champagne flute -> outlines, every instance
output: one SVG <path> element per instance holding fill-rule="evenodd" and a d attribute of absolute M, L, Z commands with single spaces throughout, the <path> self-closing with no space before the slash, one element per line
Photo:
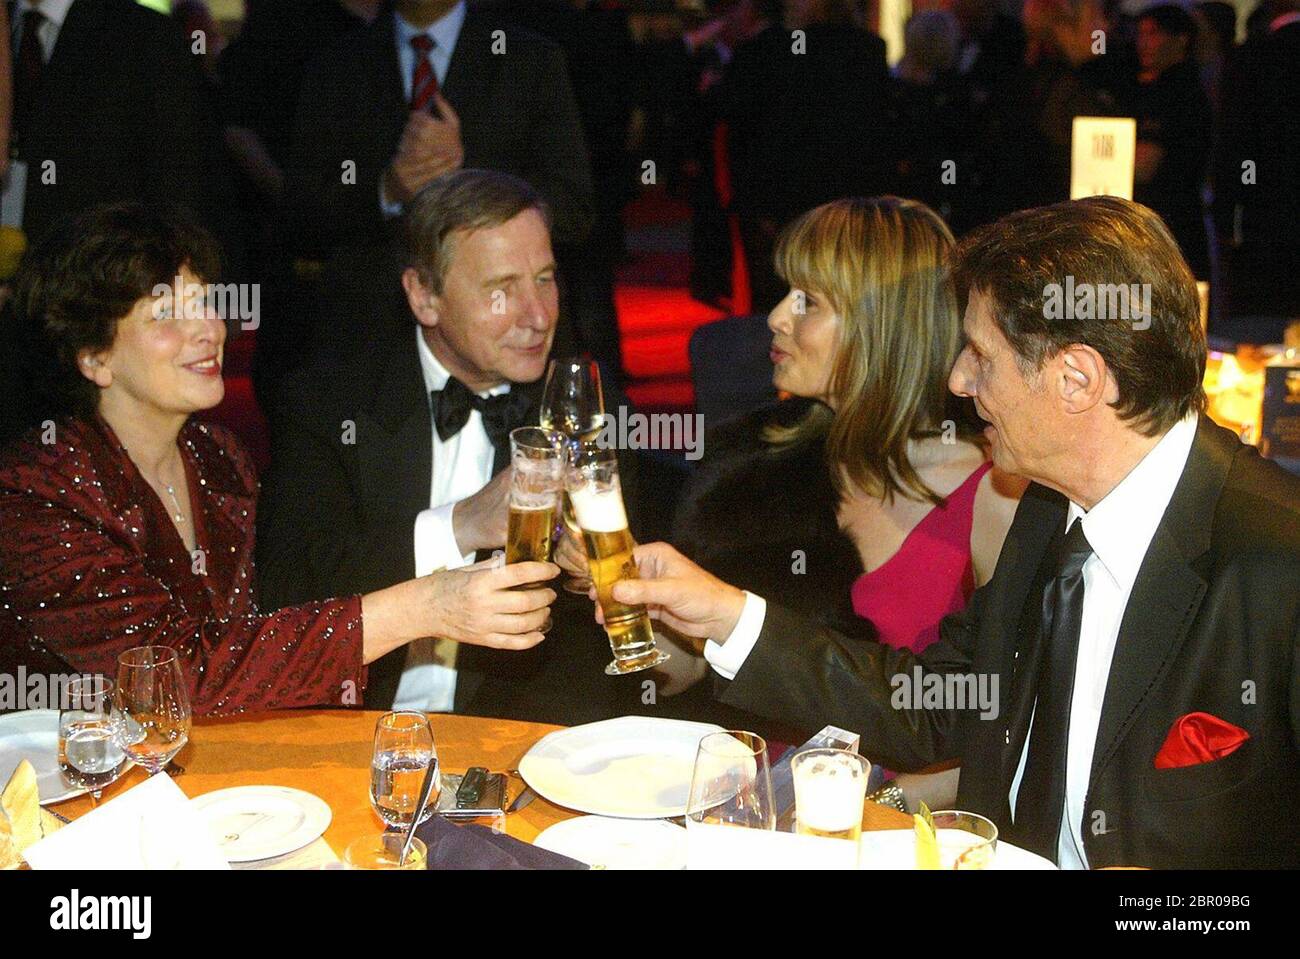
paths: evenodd
<path fill-rule="evenodd" d="M 65 687 L 65 708 L 60 710 L 58 733 L 58 761 L 63 778 L 69 783 L 90 792 L 93 805 L 97 805 L 105 787 L 118 779 L 125 767 L 126 757 L 118 738 L 122 717 L 114 702 L 114 684 L 100 675 L 70 678 Z"/>
<path fill-rule="evenodd" d="M 598 365 L 593 361 L 577 357 L 550 360 L 540 407 L 540 426 L 564 433 L 571 447 L 594 442 L 604 423 L 604 402 Z M 590 577 L 569 575 L 562 585 L 567 592 L 587 596 L 592 584 Z M 582 536 L 569 498 L 564 496 L 563 522 L 578 543 L 582 545 Z"/>
<path fill-rule="evenodd" d="M 424 822 L 433 816 L 441 790 L 437 754 L 431 729 L 427 718 L 422 712 L 403 710 L 387 712 L 376 722 L 371 763 L 370 801 L 375 811 L 389 829 L 401 829 L 410 826 L 415 815 L 425 775 L 432 763 L 434 780 L 429 799 L 420 820 Z"/>
<path fill-rule="evenodd" d="M 119 743 L 129 758 L 153 775 L 161 771 L 187 743 L 191 725 L 192 710 L 185 681 L 176 650 L 163 646 L 142 646 L 120 653 L 115 700 L 122 717 L 118 731 Z"/>

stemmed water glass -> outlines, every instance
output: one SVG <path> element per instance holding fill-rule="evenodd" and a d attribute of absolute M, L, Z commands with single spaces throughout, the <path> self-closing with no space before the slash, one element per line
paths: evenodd
<path fill-rule="evenodd" d="M 187 743 L 191 725 L 192 710 L 184 678 L 176 651 L 165 646 L 144 646 L 127 650 L 119 655 L 115 702 L 121 716 L 118 732 L 118 742 L 129 758 L 152 775 L 162 771 Z"/>
<path fill-rule="evenodd" d="M 370 798 L 373 809 L 390 829 L 407 829 L 415 816 L 426 773 L 432 765 L 434 780 L 428 802 L 420 818 L 421 823 L 434 816 L 440 791 L 438 759 L 431 729 L 427 718 L 422 712 L 403 710 L 384 713 L 376 723 L 372 752 Z"/>

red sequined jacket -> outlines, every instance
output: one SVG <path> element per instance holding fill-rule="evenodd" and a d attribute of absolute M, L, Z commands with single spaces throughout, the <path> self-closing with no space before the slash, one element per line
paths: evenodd
<path fill-rule="evenodd" d="M 257 482 L 251 461 L 227 429 L 190 420 L 178 437 L 189 481 L 196 536 L 195 553 L 188 552 L 161 500 L 138 471 L 110 427 L 97 418 L 62 420 L 44 432 L 35 430 L 0 453 L 0 644 L 7 646 L 5 658 L 49 664 L 53 652 L 76 670 L 115 677 L 117 654 L 136 645 L 166 645 L 178 650 L 196 715 L 359 702 L 366 681 L 359 596 L 289 607 L 264 616 L 257 608 L 253 550 Z"/>

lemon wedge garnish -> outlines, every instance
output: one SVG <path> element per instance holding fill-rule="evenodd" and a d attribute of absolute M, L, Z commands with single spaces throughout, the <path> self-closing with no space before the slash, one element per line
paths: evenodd
<path fill-rule="evenodd" d="M 938 870 L 940 866 L 939 849 L 935 830 L 930 811 L 925 804 L 920 803 L 920 812 L 914 815 L 914 826 L 916 865 L 917 870 Z"/>

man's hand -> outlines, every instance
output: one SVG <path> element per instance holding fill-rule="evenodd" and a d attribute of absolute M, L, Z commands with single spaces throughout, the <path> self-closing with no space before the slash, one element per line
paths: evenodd
<path fill-rule="evenodd" d="M 395 154 L 383 176 L 385 200 L 406 204 L 428 184 L 438 177 L 458 169 L 464 164 L 464 154 L 460 134 L 460 121 L 450 104 L 440 95 L 435 95 L 435 101 L 443 115 L 440 119 L 423 110 L 410 112 Z"/>
<path fill-rule="evenodd" d="M 555 591 L 546 587 L 523 589 L 514 588 L 553 579 L 560 569 L 552 563 L 527 562 L 501 566 L 496 559 L 465 568 L 432 573 L 419 581 L 425 588 L 423 601 L 430 624 L 430 635 L 466 643 L 504 649 L 527 649 L 543 640 L 541 629 L 548 617 L 550 605 L 556 597 Z"/>
<path fill-rule="evenodd" d="M 505 468 L 475 494 L 457 502 L 452 511 L 453 529 L 458 548 L 465 554 L 504 547 L 507 535 L 509 499 L 512 469 Z"/>
<path fill-rule="evenodd" d="M 584 577 L 589 576 L 589 566 L 583 545 L 578 540 L 570 529 L 566 526 L 560 538 L 554 547 L 552 559 L 566 572 L 577 577 Z"/>
<path fill-rule="evenodd" d="M 635 546 L 634 556 L 641 579 L 623 580 L 613 586 L 613 598 L 621 602 L 646 605 L 650 615 L 687 636 L 712 639 L 723 643 L 733 631 L 743 609 L 745 599 L 743 591 L 720 580 L 686 558 L 665 542 Z"/>

